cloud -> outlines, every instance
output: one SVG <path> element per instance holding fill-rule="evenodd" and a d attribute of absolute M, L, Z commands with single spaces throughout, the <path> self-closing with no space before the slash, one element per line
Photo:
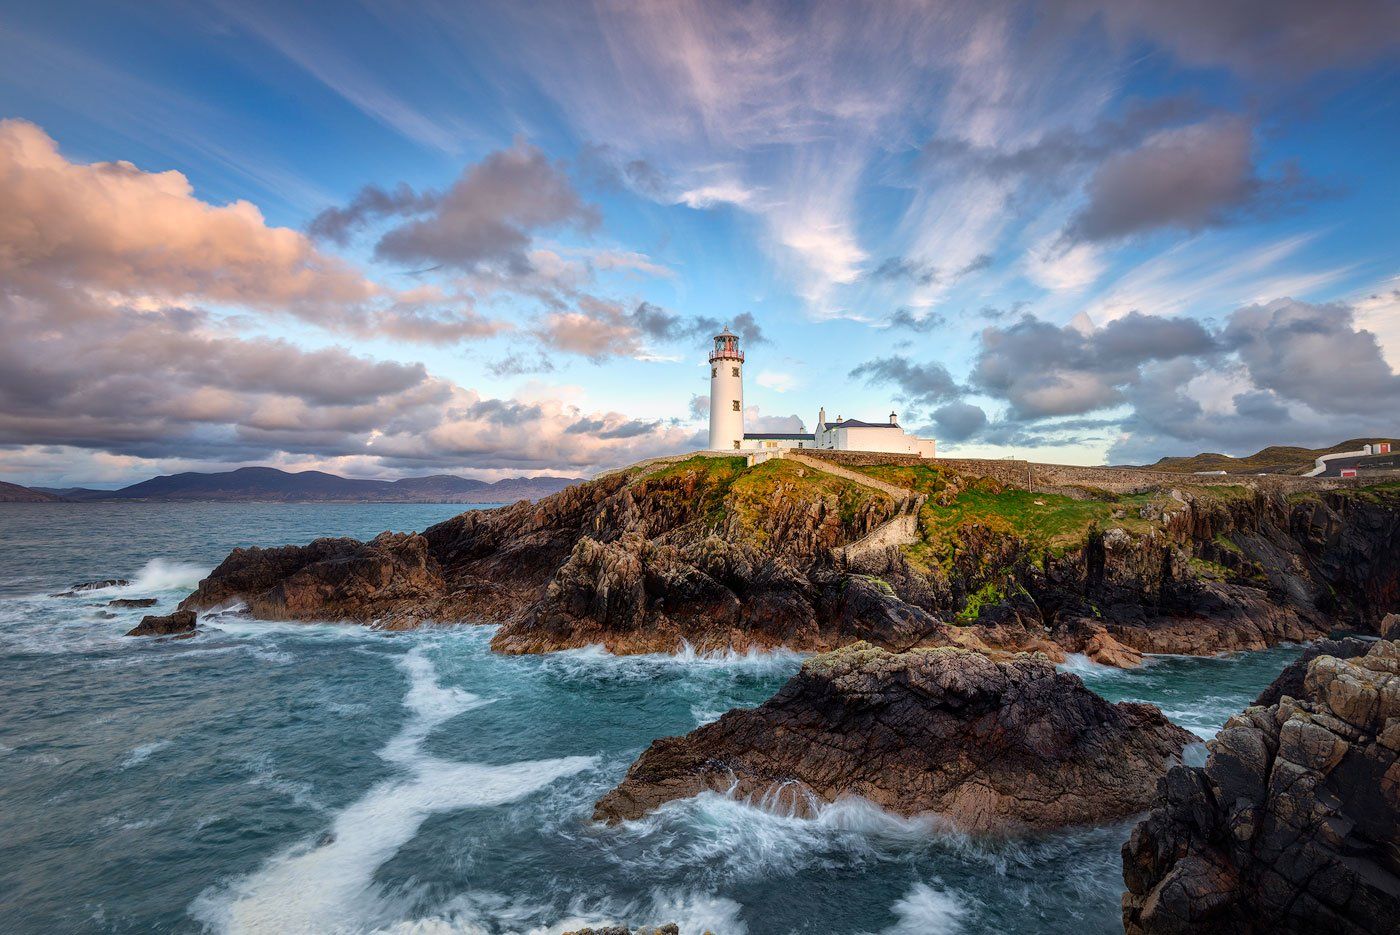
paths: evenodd
<path fill-rule="evenodd" d="M 530 254 L 534 232 L 559 227 L 593 228 L 599 221 L 598 210 L 584 202 L 562 170 L 536 147 L 519 140 L 511 148 L 494 152 L 467 168 L 445 192 L 417 192 L 403 183 L 388 191 L 374 185 L 366 186 L 344 207 L 326 209 L 314 218 L 307 229 L 314 235 L 345 243 L 353 232 L 373 222 L 392 217 L 405 219 L 383 233 L 375 244 L 375 255 L 382 260 L 418 264 L 430 263 L 470 272 L 486 266 L 498 267 L 513 275 L 526 275 L 533 271 Z"/>
<path fill-rule="evenodd" d="M 689 415 L 693 419 L 701 419 L 708 418 L 709 414 L 710 399 L 708 395 L 695 395 L 690 398 L 688 406 Z"/>
<path fill-rule="evenodd" d="M 1124 387 L 1139 380 L 1141 366 L 1149 361 L 1210 353 L 1218 347 L 1213 336 L 1200 324 L 1187 318 L 1164 318 L 1131 313 L 1087 334 L 1073 325 L 1060 327 L 1028 316 L 1005 328 L 992 326 L 982 331 L 981 346 L 970 380 L 980 390 L 1009 401 L 1011 418 L 1029 419 L 1085 413 L 1122 402 Z"/>
<path fill-rule="evenodd" d="M 805 431 L 804 424 L 801 418 L 795 414 L 784 416 L 768 416 L 762 415 L 759 406 L 747 406 L 744 411 L 744 427 L 746 432 L 763 433 L 801 433 Z"/>
<path fill-rule="evenodd" d="M 1242 118 L 1224 118 L 1158 133 L 1133 150 L 1110 156 L 1095 172 L 1087 186 L 1088 202 L 1070 223 L 1066 236 L 1078 240 L 1105 241 L 1160 228 L 1175 228 L 1190 232 L 1225 224 L 1244 216 L 1279 210 L 1303 198 L 1315 196 L 1318 190 L 1292 170 L 1275 179 L 1262 179 L 1256 171 L 1252 125 Z"/>
<path fill-rule="evenodd" d="M 502 377 L 553 372 L 555 368 L 554 363 L 541 352 L 537 352 L 535 356 L 531 357 L 523 353 L 514 352 L 499 360 L 488 364 L 486 369 L 495 376 Z"/>
<path fill-rule="evenodd" d="M 684 448 L 689 434 L 671 426 L 638 420 L 621 413 L 592 411 L 555 399 L 529 400 L 493 399 L 430 374 L 422 364 L 379 361 L 335 347 L 306 350 L 280 340 L 241 336 L 199 309 L 172 307 L 140 311 L 60 290 L 40 296 L 0 292 L 0 449 L 34 453 L 35 445 L 102 453 L 128 459 L 124 480 L 153 472 L 152 464 L 269 462 L 320 466 L 332 470 L 343 463 L 359 473 L 390 474 L 428 470 L 500 469 L 588 471 Z M 569 433 L 568 427 L 586 419 L 600 423 L 596 431 Z"/>
<path fill-rule="evenodd" d="M 917 333 L 928 333 L 946 324 L 946 317 L 936 314 L 926 314 L 917 316 L 907 308 L 899 308 L 886 319 L 886 325 L 891 328 L 900 328 Z"/>
<path fill-rule="evenodd" d="M 433 192 L 418 193 L 402 181 L 390 191 L 374 185 L 367 185 L 344 207 L 328 208 L 316 215 L 308 225 L 307 231 L 312 237 L 329 240 L 341 245 L 347 244 L 352 234 L 369 222 L 391 216 L 412 216 L 431 210 L 439 203 L 441 196 Z"/>
<path fill-rule="evenodd" d="M 1295 81 L 1323 68 L 1357 68 L 1400 44 L 1400 7 L 1389 0 L 1335 0 L 1322 4 L 1306 0 L 1237 0 L 1225 4 L 1207 0 L 1177 0 L 1171 4 L 1151 0 L 1081 0 L 1078 8 L 1095 16 L 1124 43 L 1147 39 L 1171 50 L 1184 64 L 1204 67 L 1225 66 L 1253 76 Z"/>
<path fill-rule="evenodd" d="M 1343 416 L 1366 415 L 1400 411 L 1400 378 L 1386 361 L 1374 333 L 1358 329 L 1353 309 L 1343 304 L 1316 305 L 1286 299 L 1236 310 L 1222 334 L 1222 340 L 1235 351 L 1255 385 L 1282 398 L 1300 401 L 1317 412 Z"/>
<path fill-rule="evenodd" d="M 1027 432 L 1060 444 L 1075 428 L 1120 426 L 1109 459 L 1120 463 L 1153 460 L 1162 454 L 1214 450 L 1243 454 L 1271 444 L 1325 445 L 1347 437 L 1394 432 L 1394 413 L 1400 409 L 1400 376 L 1385 358 L 1375 334 L 1358 325 L 1355 308 L 1340 304 L 1320 305 L 1283 299 L 1239 308 L 1215 331 L 1194 320 L 1130 313 L 1102 327 L 1051 324 L 1026 315 L 1010 326 L 985 328 L 969 382 L 974 389 L 1009 405 L 1003 421 L 975 430 L 976 413 L 947 405 L 948 428 L 940 427 L 950 440 L 969 429 L 1011 445 L 1031 445 Z M 1106 419 L 1065 419 L 1107 410 Z"/>
<path fill-rule="evenodd" d="M 862 378 L 869 384 L 887 383 L 896 386 L 904 398 L 917 403 L 937 402 L 952 399 L 960 395 L 962 390 L 943 365 L 933 362 L 922 364 L 913 363 L 906 357 L 897 355 L 866 361 L 850 371 L 851 378 Z"/>
<path fill-rule="evenodd" d="M 12 284 L 61 282 L 122 294 L 176 302 L 194 299 L 288 312 L 318 323 L 337 324 L 353 320 L 353 310 L 382 291 L 347 264 L 319 252 L 305 236 L 293 230 L 267 226 L 258 208 L 244 200 L 217 207 L 197 199 L 187 178 L 177 171 L 146 172 L 127 162 L 74 163 L 61 155 L 55 142 L 41 128 L 22 120 L 0 120 L 0 251 L 0 277 Z"/>
<path fill-rule="evenodd" d="M 940 441 L 958 442 L 966 440 L 978 434 L 987 426 L 988 420 L 986 413 L 980 406 L 963 402 L 952 402 L 937 408 L 933 412 L 935 430 Z"/>
<path fill-rule="evenodd" d="M 534 335 L 547 347 L 601 361 L 612 357 L 641 356 L 649 343 L 689 343 L 698 351 L 724 327 L 729 326 L 747 344 L 760 344 L 766 341 L 760 326 L 751 313 L 742 313 L 733 317 L 728 323 L 708 316 L 682 316 L 649 302 L 639 302 L 629 311 L 620 303 L 583 294 L 575 307 L 544 315 L 534 328 Z"/>
<path fill-rule="evenodd" d="M 377 242 L 374 253 L 382 259 L 413 263 L 434 262 L 469 271 L 486 264 L 498 264 L 517 274 L 532 270 L 527 253 L 534 230 L 569 225 L 586 228 L 598 224 L 597 210 L 585 204 L 562 171 L 537 148 L 520 141 L 510 149 L 495 152 L 467 170 L 437 201 L 430 212 L 388 230 Z"/>

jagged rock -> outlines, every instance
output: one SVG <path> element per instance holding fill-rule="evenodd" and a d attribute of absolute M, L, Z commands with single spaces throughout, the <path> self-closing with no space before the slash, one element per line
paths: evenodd
<path fill-rule="evenodd" d="M 153 606 L 157 603 L 157 599 L 153 598 L 131 598 L 127 599 L 116 599 L 108 601 L 107 607 L 130 608 L 144 608 Z"/>
<path fill-rule="evenodd" d="M 686 643 L 698 650 L 789 648 L 821 652 L 864 639 L 891 650 L 954 644 L 999 653 L 1040 651 L 1057 660 L 1074 651 L 1109 665 L 1134 666 L 1143 653 L 1208 654 L 1323 638 L 1333 624 L 1368 631 L 1381 621 L 1373 609 L 1400 602 L 1400 494 L 1368 490 L 1320 493 L 1295 502 L 1269 490 L 1216 498 L 1174 490 L 1166 508 L 1154 503 L 1150 531 L 1090 527 L 1081 543 L 1033 547 L 1016 524 L 992 509 L 940 531 L 938 542 L 875 551 L 847 563 L 845 549 L 888 520 L 907 521 L 906 500 L 792 462 L 776 460 L 745 470 L 732 459 L 698 459 L 681 464 L 613 473 L 539 501 L 466 513 L 415 535 L 384 535 L 371 542 L 329 538 L 298 547 L 235 550 L 180 606 L 205 610 L 241 602 L 255 618 L 349 620 L 392 629 L 456 621 L 501 623 L 491 645 L 503 653 L 535 653 L 598 644 L 615 653 L 670 652 Z M 924 504 L 933 511 L 978 498 L 1018 495 L 999 484 L 939 469 Z"/>
<path fill-rule="evenodd" d="M 1254 706 L 1268 706 L 1276 704 L 1286 695 L 1295 698 L 1303 697 L 1305 679 L 1310 663 L 1320 656 L 1326 655 L 1342 659 L 1347 659 L 1365 655 L 1375 641 L 1355 638 L 1346 638 L 1341 640 L 1318 640 L 1306 647 L 1302 655 L 1287 666 L 1258 696 L 1253 702 Z"/>
<path fill-rule="evenodd" d="M 622 783 L 596 803 L 594 819 L 612 822 L 637 818 L 667 801 L 711 790 L 774 801 L 802 810 L 812 803 L 858 795 L 905 816 L 933 811 L 970 833 L 1039 830 L 1116 820 L 1143 810 L 1152 799 L 1156 782 L 1195 737 L 1171 724 L 1154 705 L 1108 702 L 1087 689 L 1077 676 L 1059 672 L 1047 659 L 1024 656 L 998 663 L 977 652 L 949 648 L 890 653 L 864 643 L 812 658 L 772 699 L 755 709 L 733 711 L 685 736 L 660 738 L 633 764 Z"/>
<path fill-rule="evenodd" d="M 124 635 L 129 636 L 162 636 L 192 634 L 196 631 L 196 612 L 185 610 L 178 610 L 169 615 L 146 615 L 138 625 Z"/>
<path fill-rule="evenodd" d="M 1378 632 L 1382 639 L 1400 639 L 1400 614 L 1392 613 L 1386 615 L 1378 626 Z"/>
<path fill-rule="evenodd" d="M 1129 934 L 1202 932 L 1376 935 L 1395 932 L 1400 908 L 1400 643 L 1382 640 L 1350 659 L 1321 654 L 1308 662 L 1301 690 L 1265 707 L 1251 707 L 1231 719 L 1210 743 L 1206 766 L 1173 768 L 1158 789 L 1157 804 L 1124 845 L 1124 925 Z"/>
<path fill-rule="evenodd" d="M 67 591 L 51 594 L 50 597 L 64 597 L 75 596 L 86 591 L 100 590 L 115 587 L 126 586 L 131 583 L 126 579 L 115 578 L 97 581 L 73 584 Z"/>
<path fill-rule="evenodd" d="M 438 563 L 429 552 L 427 540 L 418 534 L 385 533 L 368 543 L 346 538 L 317 540 L 305 547 L 235 549 L 180 605 L 181 609 L 215 608 L 242 600 L 251 615 L 267 619 L 344 619 L 384 625 L 391 628 L 409 626 L 435 618 L 443 603 L 444 585 Z"/>

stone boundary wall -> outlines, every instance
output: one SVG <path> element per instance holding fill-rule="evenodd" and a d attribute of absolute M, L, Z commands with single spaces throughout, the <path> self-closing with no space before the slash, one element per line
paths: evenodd
<path fill-rule="evenodd" d="M 1116 493 L 1135 493 L 1151 488 L 1181 486 L 1247 486 L 1279 489 L 1286 493 L 1358 486 L 1357 480 L 1334 478 L 1311 478 L 1287 475 L 1199 475 L 1137 469 L 1045 464 L 1009 459 L 969 459 L 947 458 L 925 459 L 909 455 L 815 449 L 803 452 L 803 456 L 850 466 L 889 465 L 906 466 L 924 464 L 945 468 L 964 475 L 990 478 L 1002 483 L 1023 488 L 1052 490 L 1058 487 L 1088 487 Z M 1364 481 L 1379 476 L 1378 472 L 1360 480 Z"/>
<path fill-rule="evenodd" d="M 823 459 L 811 459 L 790 449 L 782 459 L 805 464 L 813 468 L 842 478 L 854 483 L 884 492 L 899 502 L 910 498 L 910 490 L 886 483 L 876 478 L 843 468 L 833 463 L 822 463 Z"/>

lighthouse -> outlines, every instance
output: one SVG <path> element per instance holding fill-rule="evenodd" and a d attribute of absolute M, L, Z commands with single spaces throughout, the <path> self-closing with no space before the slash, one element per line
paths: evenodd
<path fill-rule="evenodd" d="M 710 384 L 710 416 L 708 449 L 713 450 L 741 450 L 744 437 L 743 401 L 743 374 L 744 352 L 738 348 L 738 338 L 726 328 L 713 338 L 714 346 L 709 358 L 711 371 Z"/>

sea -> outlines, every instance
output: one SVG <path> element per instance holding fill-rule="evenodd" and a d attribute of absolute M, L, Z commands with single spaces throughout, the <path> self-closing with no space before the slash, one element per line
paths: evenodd
<path fill-rule="evenodd" d="M 1120 849 L 1133 823 L 1010 840 L 974 840 L 849 799 L 802 818 L 714 794 L 668 804 L 647 818 L 611 828 L 591 821 L 592 807 L 655 737 L 685 733 L 731 709 L 760 704 L 797 670 L 803 658 L 794 652 L 612 656 L 597 647 L 528 658 L 490 653 L 491 626 L 469 624 L 393 633 L 352 625 L 254 621 L 230 615 L 203 618 L 197 637 L 175 641 L 122 636 L 144 613 L 169 611 L 233 548 L 422 529 L 464 509 L 454 504 L 0 504 L 0 933 L 559 933 L 585 925 L 677 923 L 686 935 L 778 935 L 782 933 L 1119 933 Z M 1140 670 L 1125 673 L 1075 658 L 1066 666 L 1111 700 L 1147 700 L 1205 740 L 1301 652 L 1296 646 L 1214 658 L 1154 657 Z M 129 578 L 127 586 L 54 597 L 77 582 Z M 108 600 L 156 597 L 154 610 L 109 609 Z"/>

